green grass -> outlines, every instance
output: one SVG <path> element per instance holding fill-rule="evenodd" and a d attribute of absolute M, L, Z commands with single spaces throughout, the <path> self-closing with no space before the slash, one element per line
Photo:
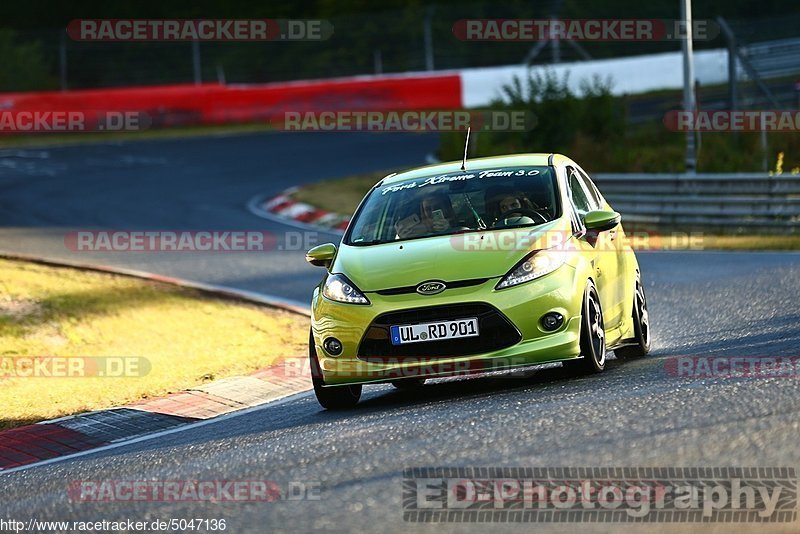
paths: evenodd
<path fill-rule="evenodd" d="M 90 143 L 103 143 L 119 141 L 138 141 L 196 137 L 253 133 L 273 131 L 273 127 L 267 123 L 248 123 L 243 124 L 208 125 L 198 126 L 183 126 L 167 128 L 155 128 L 138 131 L 116 132 L 90 132 L 18 134 L 0 135 L 0 148 L 19 148 L 76 145 Z"/>
<path fill-rule="evenodd" d="M 800 235 L 709 235 L 702 236 L 701 240 L 704 249 L 711 250 L 746 250 L 757 251 L 780 250 L 800 250 Z"/>
<path fill-rule="evenodd" d="M 343 215 L 351 215 L 367 192 L 380 180 L 398 169 L 355 175 L 339 179 L 323 181 L 301 187 L 292 197 L 299 201 L 305 202 L 322 209 Z"/>
<path fill-rule="evenodd" d="M 0 429 L 92 410 L 117 406 L 185 389 L 213 379 L 249 373 L 284 358 L 306 354 L 309 320 L 294 314 L 230 300 L 211 298 L 197 291 L 127 277 L 0 259 L 0 404 L 3 410 Z M 149 367 L 149 372 L 143 376 L 109 377 L 16 377 L 14 357 L 114 357 L 139 358 L 140 368 Z"/>

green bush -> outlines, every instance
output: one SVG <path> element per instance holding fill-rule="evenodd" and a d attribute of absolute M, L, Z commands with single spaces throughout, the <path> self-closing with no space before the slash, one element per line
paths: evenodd
<path fill-rule="evenodd" d="M 559 80 L 551 71 L 542 75 L 530 76 L 525 80 L 516 77 L 503 88 L 503 99 L 491 102 L 490 110 L 526 110 L 537 117 L 535 128 L 525 132 L 475 132 L 469 157 L 479 157 L 513 153 L 538 152 L 558 152 L 568 155 L 592 172 L 684 172 L 686 134 L 668 130 L 660 120 L 635 125 L 627 123 L 625 98 L 612 95 L 610 81 L 596 78 L 581 83 L 580 97 L 569 89 L 567 76 Z M 698 135 L 697 168 L 699 172 L 750 172 L 763 170 L 764 153 L 759 133 L 714 132 Z M 767 135 L 767 153 L 769 165 L 773 167 L 777 153 L 784 152 L 786 156 L 784 167 L 787 171 L 800 167 L 800 132 L 776 132 Z M 464 137 L 460 132 L 442 133 L 439 154 L 442 160 L 457 160 L 462 158 Z"/>
<path fill-rule="evenodd" d="M 524 132 L 507 131 L 501 132 L 480 131 L 476 133 L 475 155 L 487 156 L 513 152 L 569 152 L 581 138 L 596 144 L 609 145 L 624 138 L 626 125 L 623 102 L 611 94 L 611 83 L 597 78 L 582 82 L 580 97 L 570 90 L 567 75 L 560 79 L 549 70 L 543 74 L 531 75 L 526 79 L 515 77 L 511 83 L 503 87 L 503 98 L 492 102 L 488 109 L 524 111 L 533 115 L 537 121 L 534 128 Z M 444 159 L 459 159 L 463 150 L 463 134 L 456 132 L 442 134 L 440 156 Z"/>
<path fill-rule="evenodd" d="M 12 30 L 0 28 L 0 58 L 2 58 L 2 68 L 0 68 L 0 91 L 6 92 L 13 91 L 24 91 L 53 89 L 57 87 L 57 80 L 50 74 L 51 70 L 40 41 L 21 42 Z"/>

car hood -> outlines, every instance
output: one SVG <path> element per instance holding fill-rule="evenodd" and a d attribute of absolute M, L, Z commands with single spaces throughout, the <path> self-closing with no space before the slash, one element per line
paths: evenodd
<path fill-rule="evenodd" d="M 451 281 L 499 277 L 504 275 L 531 250 L 553 247 L 553 235 L 566 235 L 563 220 L 558 220 L 538 227 L 486 231 L 416 239 L 378 245 L 360 246 L 341 245 L 330 272 L 344 274 L 361 290 L 367 292 L 415 285 L 428 280 Z"/>

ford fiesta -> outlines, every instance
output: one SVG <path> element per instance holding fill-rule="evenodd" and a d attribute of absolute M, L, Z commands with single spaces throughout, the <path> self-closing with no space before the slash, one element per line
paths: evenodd
<path fill-rule="evenodd" d="M 349 408 L 359 401 L 363 384 L 390 382 L 400 388 L 420 386 L 427 378 L 467 374 L 558 362 L 578 373 L 603 372 L 607 351 L 613 350 L 619 358 L 646 356 L 650 348 L 650 332 L 646 300 L 636 258 L 625 237 L 618 213 L 614 212 L 584 171 L 568 157 L 555 154 L 524 154 L 433 165 L 385 177 L 370 190 L 357 209 L 339 247 L 329 243 L 312 248 L 305 257 L 312 264 L 328 270 L 313 294 L 309 353 L 314 391 L 323 408 Z"/>

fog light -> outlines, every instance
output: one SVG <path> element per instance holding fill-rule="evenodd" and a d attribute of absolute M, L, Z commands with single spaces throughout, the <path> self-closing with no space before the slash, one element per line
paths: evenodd
<path fill-rule="evenodd" d="M 323 345 L 324 349 L 332 356 L 338 356 L 342 351 L 342 344 L 338 339 L 334 338 L 328 338 L 324 340 Z"/>
<path fill-rule="evenodd" d="M 541 324 L 543 328 L 547 331 L 553 331 L 559 329 L 563 323 L 564 317 L 560 313 L 554 312 L 550 312 L 541 317 Z"/>

